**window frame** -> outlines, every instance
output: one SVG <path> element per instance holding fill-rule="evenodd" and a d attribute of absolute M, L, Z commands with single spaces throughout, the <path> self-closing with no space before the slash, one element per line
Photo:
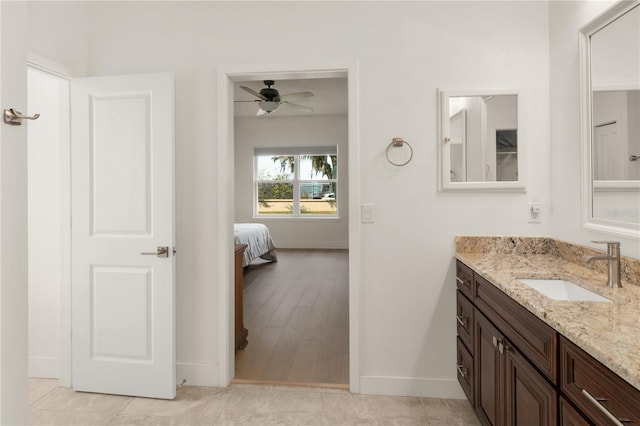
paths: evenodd
<path fill-rule="evenodd" d="M 300 179 L 300 156 L 328 155 L 330 156 L 335 155 L 338 159 L 338 148 L 336 144 L 331 146 L 311 147 L 255 148 L 253 156 L 253 217 L 262 219 L 267 218 L 273 218 L 289 220 L 312 219 L 340 219 L 340 213 L 339 203 L 340 193 L 338 189 L 339 181 L 339 168 L 340 160 L 336 161 L 336 178 L 330 179 Z M 259 201 L 258 197 L 260 184 L 275 182 L 282 183 L 289 183 L 293 185 L 293 210 L 291 214 L 267 214 L 259 212 Z M 334 184 L 334 189 L 336 210 L 335 214 L 323 214 L 301 213 L 301 205 L 303 201 L 301 198 L 300 185 L 307 183 Z M 266 156 L 292 156 L 294 159 L 294 171 L 292 179 L 279 181 L 271 180 L 258 180 L 258 158 Z"/>

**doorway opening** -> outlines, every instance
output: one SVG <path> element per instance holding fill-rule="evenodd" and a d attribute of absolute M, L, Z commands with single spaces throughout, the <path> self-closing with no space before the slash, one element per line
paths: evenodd
<path fill-rule="evenodd" d="M 318 383 L 350 388 L 352 392 L 359 392 L 358 355 L 358 302 L 359 276 L 357 262 L 359 251 L 359 224 L 353 217 L 359 205 L 357 178 L 357 144 L 354 67 L 337 70 L 301 71 L 219 72 L 220 103 L 219 108 L 219 163 L 226 163 L 219 170 L 227 183 L 219 195 L 229 201 L 227 210 L 219 216 L 220 249 L 221 275 L 220 302 L 221 320 L 221 384 L 225 385 L 235 378 L 261 382 L 313 385 Z M 263 214 L 259 211 L 255 178 L 256 148 L 276 147 L 297 148 L 311 143 L 304 141 L 306 135 L 315 133 L 310 127 L 301 127 L 304 121 L 311 126 L 313 120 L 324 121 L 324 128 L 335 128 L 329 120 L 342 120 L 344 147 L 338 147 L 338 168 L 342 164 L 336 189 L 323 195 L 319 185 L 318 203 L 337 200 L 339 213 L 333 218 L 308 215 L 300 208 L 316 198 L 302 192 L 302 181 L 295 181 L 292 191 L 299 200 L 291 202 L 293 217 L 287 219 Z M 235 358 L 232 288 L 234 284 L 233 258 L 225 247 L 233 246 L 231 234 L 235 222 L 265 223 L 273 234 L 280 260 L 276 263 L 259 265 L 252 264 L 245 268 L 247 302 L 244 319 L 248 328 L 248 347 Z M 259 92 L 265 81 L 273 80 L 280 94 L 314 92 L 313 83 L 342 82 L 342 94 L 348 101 L 344 114 L 304 115 L 299 107 L 291 114 L 262 113 L 257 117 L 258 103 L 248 102 L 240 106 L 252 110 L 247 114 L 237 114 L 234 104 L 240 84 Z M 300 354 L 317 351 L 323 345 L 322 353 L 333 360 L 333 372 L 340 363 L 342 370 L 338 380 L 327 380 L 299 377 L 306 361 L 301 361 Z M 305 234 L 304 227 L 311 228 L 323 223 L 343 222 L 344 228 L 338 232 L 343 238 L 343 243 L 311 238 L 305 243 L 291 234 Z M 341 270 L 344 286 L 329 285 L 330 290 L 322 290 L 318 283 L 324 278 L 339 279 L 331 269 Z M 314 334 L 303 326 L 313 315 L 321 327 L 315 327 L 316 338 L 321 335 L 326 341 L 307 339 L 305 347 L 299 344 Z M 331 301 L 319 301 L 318 294 L 323 291 L 343 300 L 330 307 Z M 333 328 L 333 337 L 327 330 L 341 321 L 345 324 L 343 337 Z M 344 341 L 344 349 L 329 350 L 327 341 Z M 305 98 L 295 102 L 309 108 L 320 107 Z M 327 267 L 313 270 L 312 264 L 330 260 Z M 316 139 L 313 146 L 332 144 L 330 136 L 320 142 Z M 248 356 L 252 343 L 262 358 Z M 275 344 L 265 353 L 264 343 L 269 340 Z M 318 311 L 330 311 L 324 319 L 318 319 Z M 236 374 L 236 373 L 261 370 L 257 375 Z M 278 367 L 271 371 L 261 368 L 269 365 Z M 312 369 L 327 371 L 328 365 L 317 367 Z M 246 370 L 246 361 L 257 362 Z M 306 284 L 294 285 L 306 276 Z M 252 125 L 266 129 L 254 132 Z M 295 268 L 287 270 L 287 265 L 295 264 Z M 288 282 L 293 285 L 287 290 L 284 285 Z M 261 325 L 261 318 L 270 319 Z M 311 266 L 305 271 L 305 261 Z M 267 131 L 276 136 L 267 136 Z"/>
<path fill-rule="evenodd" d="M 57 379 L 61 386 L 71 386 L 70 367 L 70 316 L 69 312 L 70 272 L 70 233 L 69 117 L 69 76 L 60 65 L 30 55 L 27 69 L 28 97 L 28 114 L 40 113 L 38 121 L 28 122 L 28 146 L 27 150 L 28 178 L 28 263 L 29 347 L 28 374 L 30 378 Z"/>

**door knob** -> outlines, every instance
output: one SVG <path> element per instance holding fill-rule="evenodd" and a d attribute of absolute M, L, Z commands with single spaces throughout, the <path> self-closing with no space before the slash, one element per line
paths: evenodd
<path fill-rule="evenodd" d="M 169 254 L 169 250 L 168 246 L 158 246 L 156 252 L 143 252 L 139 254 L 144 255 L 155 255 L 162 258 L 167 258 Z"/>

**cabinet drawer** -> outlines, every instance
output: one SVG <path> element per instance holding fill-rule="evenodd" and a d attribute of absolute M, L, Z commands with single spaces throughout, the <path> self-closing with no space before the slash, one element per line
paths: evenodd
<path fill-rule="evenodd" d="M 457 339 L 457 362 L 456 366 L 457 370 L 457 377 L 459 382 L 471 404 L 471 405 L 475 407 L 474 396 L 474 369 L 473 358 L 470 353 L 461 341 L 460 339 Z"/>
<path fill-rule="evenodd" d="M 476 274 L 474 280 L 475 303 L 478 308 L 504 333 L 521 352 L 527 354 L 528 358 L 553 384 L 557 384 L 557 354 L 558 340 L 556 331 L 482 277 Z"/>
<path fill-rule="evenodd" d="M 640 391 L 632 386 L 568 340 L 562 336 L 560 341 L 561 377 L 561 390 L 586 416 L 597 425 L 610 425 L 619 424 L 612 420 L 613 417 L 626 426 L 635 425 L 640 425 Z"/>
<path fill-rule="evenodd" d="M 469 300 L 465 297 L 461 291 L 457 291 L 457 308 L 456 312 L 457 332 L 458 336 L 462 341 L 470 352 L 473 352 L 473 334 L 474 312 L 473 306 Z"/>
<path fill-rule="evenodd" d="M 560 426 L 592 426 L 592 423 L 588 422 L 579 412 L 575 410 L 571 404 L 563 397 L 560 397 L 559 401 L 560 411 Z"/>
<path fill-rule="evenodd" d="M 473 271 L 468 267 L 458 260 L 456 263 L 456 276 L 457 286 L 460 290 L 466 296 L 471 300 L 473 300 L 473 287 L 472 283 L 473 279 Z"/>

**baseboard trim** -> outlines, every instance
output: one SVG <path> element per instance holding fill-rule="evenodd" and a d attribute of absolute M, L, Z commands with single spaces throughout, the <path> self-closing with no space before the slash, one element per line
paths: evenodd
<path fill-rule="evenodd" d="M 220 386 L 219 380 L 218 369 L 218 365 L 208 364 L 177 362 L 176 365 L 176 378 L 177 385 L 182 385 L 205 386 L 216 387 Z"/>
<path fill-rule="evenodd" d="M 55 379 L 59 379 L 59 359 L 54 357 L 29 357 L 28 364 L 28 377 L 32 378 Z"/>
<path fill-rule="evenodd" d="M 449 379 L 428 379 L 405 377 L 360 376 L 360 391 L 362 394 L 387 395 L 421 397 L 457 399 L 467 399 L 457 380 Z"/>

